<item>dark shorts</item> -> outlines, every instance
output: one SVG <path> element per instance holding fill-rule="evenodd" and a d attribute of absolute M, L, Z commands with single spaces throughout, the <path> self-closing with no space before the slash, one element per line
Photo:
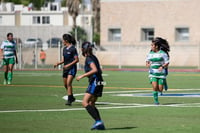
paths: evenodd
<path fill-rule="evenodd" d="M 88 93 L 94 95 L 96 97 L 101 97 L 102 95 L 104 85 L 103 87 L 103 81 L 99 81 L 96 79 L 95 79 L 91 81 L 90 82 L 86 91 L 86 93 Z"/>
<path fill-rule="evenodd" d="M 72 75 L 74 78 L 76 75 L 77 70 L 76 67 L 72 67 L 72 68 L 66 70 L 65 68 L 63 71 L 63 78 L 67 78 L 69 76 L 67 75 Z"/>

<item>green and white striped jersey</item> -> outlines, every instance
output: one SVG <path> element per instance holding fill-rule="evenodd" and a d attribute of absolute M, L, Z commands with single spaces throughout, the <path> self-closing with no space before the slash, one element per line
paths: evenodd
<path fill-rule="evenodd" d="M 3 49 L 3 58 L 5 58 L 6 59 L 15 57 L 15 53 L 14 53 L 16 49 L 16 44 L 13 40 L 13 42 L 11 42 L 7 40 L 5 41 L 3 41 L 1 47 L 0 48 Z"/>
<path fill-rule="evenodd" d="M 168 55 L 163 51 L 161 50 L 157 52 L 152 51 L 151 50 L 147 56 L 146 61 L 150 62 L 149 75 L 149 77 L 164 78 L 166 78 L 165 69 L 161 69 L 163 70 L 161 71 L 158 70 L 160 66 L 161 67 L 164 64 L 169 63 L 169 59 Z"/>

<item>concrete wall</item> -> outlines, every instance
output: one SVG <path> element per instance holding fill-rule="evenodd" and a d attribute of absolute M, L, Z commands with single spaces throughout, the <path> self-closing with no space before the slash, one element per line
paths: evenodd
<path fill-rule="evenodd" d="M 127 46 L 121 46 L 121 50 L 120 51 L 120 47 L 110 46 L 105 46 L 105 48 L 109 51 L 106 51 L 96 52 L 102 65 L 113 65 L 132 66 L 144 66 L 145 64 L 146 57 L 148 53 L 150 50 L 150 45 L 145 45 L 141 46 L 139 45 L 129 46 L 125 45 Z M 170 56 L 170 65 L 173 66 L 196 66 L 196 67 L 200 66 L 200 45 L 189 45 L 179 46 L 171 45 L 171 51 L 169 52 Z"/>
<path fill-rule="evenodd" d="M 108 41 L 108 28 L 121 28 L 121 45 L 142 45 L 147 44 L 150 42 L 145 42 L 141 40 L 141 28 L 154 28 L 155 32 L 155 36 L 160 36 L 166 39 L 173 45 L 194 44 L 198 44 L 200 41 L 200 16 L 199 18 L 200 10 L 199 6 L 200 4 L 200 0 L 101 0 L 101 45 L 114 45 L 117 43 Z M 175 28 L 179 27 L 189 27 L 189 41 L 176 42 L 175 38 Z"/>
<path fill-rule="evenodd" d="M 150 50 L 150 45 L 140 46 L 137 45 L 133 46 L 122 46 L 120 51 L 120 47 L 110 46 L 104 47 L 108 50 L 104 51 L 95 51 L 95 53 L 99 60 L 102 66 L 106 65 L 125 66 L 145 66 L 145 62 L 146 58 L 147 55 Z M 200 45 L 186 45 L 182 46 L 171 46 L 170 57 L 170 66 L 188 66 L 199 67 L 200 65 Z M 47 57 L 46 64 L 53 64 L 58 61 L 59 57 L 59 50 L 56 48 L 48 48 L 50 49 L 45 50 Z M 28 48 L 30 49 L 25 48 L 27 49 L 22 49 L 22 52 L 24 63 L 28 64 L 32 64 L 33 54 L 34 48 Z M 80 60 L 80 64 L 84 64 L 84 56 L 83 58 L 79 49 Z M 38 61 L 39 65 L 41 63 L 39 60 L 39 55 L 40 49 L 37 50 L 38 56 Z"/>

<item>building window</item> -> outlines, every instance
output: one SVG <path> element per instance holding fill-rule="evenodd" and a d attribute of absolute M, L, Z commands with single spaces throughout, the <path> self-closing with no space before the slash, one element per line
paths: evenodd
<path fill-rule="evenodd" d="M 189 39 L 189 28 L 176 28 L 175 31 L 175 40 L 178 41 L 188 41 Z"/>
<path fill-rule="evenodd" d="M 33 16 L 33 24 L 40 24 L 41 23 L 40 18 L 40 16 Z"/>
<path fill-rule="evenodd" d="M 141 40 L 144 41 L 149 41 L 153 40 L 154 36 L 154 28 L 142 28 L 141 31 Z"/>
<path fill-rule="evenodd" d="M 109 29 L 108 32 L 108 40 L 111 41 L 121 41 L 121 29 L 120 28 L 117 28 L 113 29 Z"/>
<path fill-rule="evenodd" d="M 50 24 L 50 17 L 48 16 L 33 16 L 33 24 Z"/>
<path fill-rule="evenodd" d="M 48 16 L 43 16 L 42 19 L 42 24 L 50 24 L 50 17 Z"/>
<path fill-rule="evenodd" d="M 2 24 L 2 16 L 0 16 L 0 24 Z"/>

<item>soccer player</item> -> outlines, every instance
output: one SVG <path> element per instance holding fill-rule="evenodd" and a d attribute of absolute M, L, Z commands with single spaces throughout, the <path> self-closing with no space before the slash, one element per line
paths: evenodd
<path fill-rule="evenodd" d="M 169 54 L 164 51 L 163 50 L 163 45 L 165 45 L 169 46 L 167 41 L 166 40 L 159 37 L 157 37 L 152 40 L 151 49 L 151 50 L 147 56 L 146 61 L 146 66 L 149 67 L 149 73 L 150 83 L 152 84 L 153 90 L 154 103 L 157 105 L 159 104 L 158 97 L 158 92 L 162 92 L 163 90 L 163 86 L 165 82 L 166 76 L 166 68 L 168 67 L 169 63 Z"/>
<path fill-rule="evenodd" d="M 16 50 L 16 46 L 17 48 L 16 44 L 13 39 L 13 33 L 8 33 L 7 36 L 7 40 L 3 41 L 1 45 L 0 50 L 1 59 L 3 59 L 4 73 L 4 80 L 3 84 L 5 85 L 7 84 L 11 84 L 11 83 L 13 76 L 13 69 L 15 62 L 18 63 L 18 60 Z"/>
<path fill-rule="evenodd" d="M 78 54 L 76 49 L 74 45 L 76 44 L 76 40 L 70 35 L 68 34 L 64 34 L 63 37 L 63 46 L 64 44 L 63 53 L 63 57 L 62 61 L 58 62 L 54 65 L 54 68 L 64 63 L 63 70 L 63 77 L 64 85 L 67 91 L 68 99 L 65 105 L 67 105 L 71 106 L 72 102 L 76 101 L 75 100 L 75 97 L 73 95 L 72 82 L 75 76 L 76 76 L 77 68 L 76 64 L 79 62 Z"/>
<path fill-rule="evenodd" d="M 76 80 L 78 81 L 83 78 L 87 76 L 89 80 L 89 84 L 85 94 L 83 100 L 82 104 L 83 106 L 95 121 L 94 125 L 92 126 L 91 130 L 105 130 L 105 127 L 103 121 L 102 121 L 98 110 L 95 106 L 95 102 L 97 101 L 98 97 L 102 97 L 103 85 L 102 70 L 101 70 L 99 62 L 96 56 L 92 54 L 94 53 L 92 51 L 93 45 L 89 42 L 84 42 L 82 45 L 82 54 L 85 58 L 86 56 L 85 63 L 85 72 L 84 74 L 77 77 Z"/>

